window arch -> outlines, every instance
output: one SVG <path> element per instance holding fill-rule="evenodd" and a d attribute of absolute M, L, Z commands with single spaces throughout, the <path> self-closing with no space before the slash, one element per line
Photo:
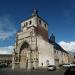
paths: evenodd
<path fill-rule="evenodd" d="M 24 42 L 21 47 L 20 50 L 24 50 L 22 49 L 27 48 L 29 47 L 29 44 L 26 42 Z"/>

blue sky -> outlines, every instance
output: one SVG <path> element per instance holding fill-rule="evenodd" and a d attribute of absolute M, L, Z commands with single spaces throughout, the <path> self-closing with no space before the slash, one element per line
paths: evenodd
<path fill-rule="evenodd" d="M 14 45 L 15 41 L 15 34 L 19 29 L 20 31 L 20 22 L 26 18 L 30 16 L 31 16 L 32 12 L 32 11 L 35 7 L 38 11 L 40 16 L 44 18 L 48 23 L 49 31 L 49 36 L 50 36 L 52 32 L 53 32 L 56 38 L 56 42 L 60 44 L 61 45 L 63 45 L 65 42 L 66 46 L 67 44 L 74 45 L 71 47 L 73 47 L 75 46 L 75 0 L 0 0 L 0 47 L 1 49 L 4 48 L 6 49 L 6 47 L 12 47 L 10 46 Z M 74 50 L 75 48 L 73 48 Z"/>

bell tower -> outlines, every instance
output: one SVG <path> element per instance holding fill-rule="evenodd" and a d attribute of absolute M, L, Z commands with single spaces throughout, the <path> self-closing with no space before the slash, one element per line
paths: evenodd
<path fill-rule="evenodd" d="M 34 67 L 35 68 L 37 68 L 39 65 L 39 59 L 41 62 L 40 58 L 42 57 L 39 56 L 39 52 L 42 50 L 43 50 L 41 45 L 41 48 L 39 45 L 40 41 L 44 42 L 45 44 L 45 41 L 48 42 L 48 24 L 43 18 L 38 15 L 38 12 L 35 8 L 32 12 L 32 15 L 26 19 L 21 22 L 21 30 L 19 33 L 18 31 L 16 37 L 15 52 L 16 52 L 13 57 L 14 68 L 18 67 L 24 69 L 30 69 Z M 41 55 L 43 51 L 40 53 L 40 55 Z"/>
<path fill-rule="evenodd" d="M 23 32 L 28 31 L 32 31 L 32 29 L 34 33 L 40 36 L 45 40 L 48 41 L 48 24 L 43 18 L 38 15 L 38 12 L 35 8 L 32 12 L 32 15 L 26 19 L 27 20 L 22 21 L 21 25 L 21 29 Z"/>

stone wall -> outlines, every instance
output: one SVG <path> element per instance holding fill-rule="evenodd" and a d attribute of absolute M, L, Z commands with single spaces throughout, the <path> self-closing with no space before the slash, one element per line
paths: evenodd
<path fill-rule="evenodd" d="M 43 62 L 43 66 L 48 66 L 47 65 L 47 60 L 48 60 L 50 65 L 54 65 L 55 64 L 54 61 L 54 54 L 53 45 L 48 43 L 47 41 L 43 40 L 41 36 L 38 36 L 37 38 L 37 42 L 39 54 L 39 67 L 41 67 Z"/>

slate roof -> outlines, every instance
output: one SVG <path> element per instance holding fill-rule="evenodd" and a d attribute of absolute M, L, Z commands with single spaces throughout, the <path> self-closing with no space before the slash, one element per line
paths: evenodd
<path fill-rule="evenodd" d="M 55 42 L 54 42 L 49 39 L 49 43 L 53 44 L 55 49 L 66 53 L 68 54 L 68 52 L 63 49 L 60 45 Z"/>
<path fill-rule="evenodd" d="M 21 24 L 23 22 L 36 16 L 40 18 L 42 20 L 47 24 L 48 24 L 43 18 L 38 15 L 33 15 L 35 16 L 30 16 L 27 18 L 21 21 Z"/>

